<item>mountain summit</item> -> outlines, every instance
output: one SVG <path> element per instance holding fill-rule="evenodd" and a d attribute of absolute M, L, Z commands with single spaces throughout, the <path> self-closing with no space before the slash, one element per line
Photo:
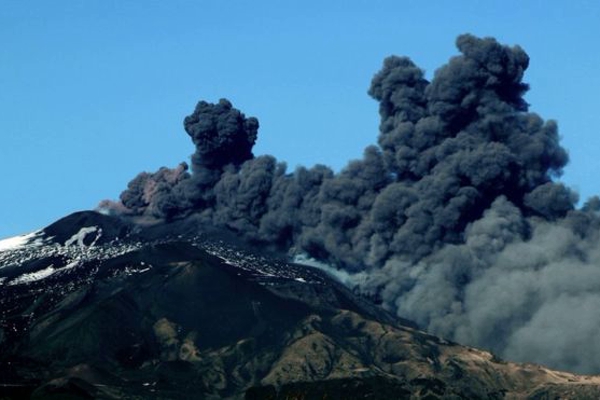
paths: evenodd
<path fill-rule="evenodd" d="M 600 378 L 561 373 L 538 366 L 503 362 L 489 353 L 455 344 L 422 332 L 410 321 L 398 319 L 354 294 L 320 270 L 286 262 L 221 230 L 192 234 L 183 223 L 142 228 L 99 213 L 83 212 L 68 216 L 0 251 L 0 399 L 73 399 L 281 399 L 506 398 L 600 397 Z"/>

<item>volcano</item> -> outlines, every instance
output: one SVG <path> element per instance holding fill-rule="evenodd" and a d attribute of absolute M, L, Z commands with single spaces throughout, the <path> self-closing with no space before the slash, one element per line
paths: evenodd
<path fill-rule="evenodd" d="M 3 242 L 0 258 L 0 398 L 6 399 L 274 399 L 511 398 L 597 398 L 600 394 L 600 377 L 587 377 L 553 371 L 537 365 L 505 362 L 490 353 L 449 342 L 419 330 L 414 323 L 399 318 L 361 298 L 319 269 L 289 262 L 224 230 L 202 229 L 182 221 L 143 227 L 92 211 L 72 214 L 35 233 Z"/>
<path fill-rule="evenodd" d="M 379 104 L 380 124 L 377 145 L 366 147 L 363 156 L 336 172 L 321 164 L 288 172 L 286 164 L 269 155 L 254 156 L 253 147 L 258 137 L 259 119 L 244 114 L 225 98 L 215 103 L 200 101 L 182 123 L 196 148 L 188 163 L 138 174 L 116 200 L 103 200 L 97 210 L 75 213 L 27 235 L 0 241 L 0 399 L 386 399 L 517 399 L 600 398 L 600 376 L 574 375 L 600 371 L 597 312 L 600 302 L 600 198 L 594 196 L 578 208 L 578 194 L 558 180 L 570 157 L 560 143 L 557 123 L 531 112 L 524 96 L 530 87 L 523 79 L 530 59 L 523 49 L 465 33 L 456 39 L 458 53 L 426 80 L 425 72 L 407 57 L 389 56 L 371 82 L 369 93 Z M 293 261 L 316 259 L 316 268 Z M 518 364 L 505 359 L 539 364 Z"/>

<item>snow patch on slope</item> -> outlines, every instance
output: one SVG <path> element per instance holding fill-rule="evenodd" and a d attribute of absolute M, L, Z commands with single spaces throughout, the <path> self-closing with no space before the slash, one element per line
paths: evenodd
<path fill-rule="evenodd" d="M 32 233 L 0 240 L 0 252 L 8 250 L 12 250 L 20 248 L 29 245 L 42 245 L 41 239 L 36 237 L 40 235 L 40 230 Z"/>
<path fill-rule="evenodd" d="M 92 226 L 90 227 L 83 227 L 75 234 L 69 239 L 65 243 L 66 247 L 70 246 L 76 243 L 80 247 L 84 247 L 86 246 L 84 242 L 85 239 L 89 234 L 98 232 L 93 241 L 89 247 L 92 247 L 100 237 L 102 233 L 102 229 L 96 226 Z"/>
<path fill-rule="evenodd" d="M 24 274 L 13 280 L 8 283 L 9 286 L 21 284 L 28 283 L 44 279 L 51 275 L 55 273 L 56 271 L 53 265 L 50 266 L 41 270 L 30 273 Z"/>

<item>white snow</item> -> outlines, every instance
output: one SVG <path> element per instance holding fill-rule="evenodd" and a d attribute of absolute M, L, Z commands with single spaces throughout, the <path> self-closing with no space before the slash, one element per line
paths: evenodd
<path fill-rule="evenodd" d="M 84 240 L 87 235 L 91 233 L 97 232 L 101 233 L 101 229 L 95 226 L 89 227 L 84 227 L 79 230 L 79 232 L 74 235 L 64 243 L 66 247 L 70 246 L 76 243 L 80 247 L 85 247 Z M 91 247 L 95 244 L 96 240 L 100 237 L 97 235 L 95 241 L 89 246 Z"/>
<path fill-rule="evenodd" d="M 9 286 L 27 283 L 40 280 L 45 278 L 51 275 L 56 271 L 53 265 L 51 265 L 44 269 L 30 273 L 24 274 L 13 280 L 9 282 Z"/>
<path fill-rule="evenodd" d="M 73 268 L 79 265 L 80 261 L 78 260 L 74 260 L 63 267 L 59 269 L 61 270 L 65 270 Z"/>
<path fill-rule="evenodd" d="M 0 240 L 0 252 L 8 250 L 11 250 L 23 247 L 29 244 L 38 244 L 37 241 L 32 240 L 40 233 L 37 231 L 32 233 Z"/>

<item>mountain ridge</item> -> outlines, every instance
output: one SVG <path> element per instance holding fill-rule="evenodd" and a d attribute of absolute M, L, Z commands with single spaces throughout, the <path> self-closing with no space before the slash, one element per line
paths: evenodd
<path fill-rule="evenodd" d="M 182 399 L 187 398 L 271 399 L 300 398 L 380 399 L 399 398 L 556 398 L 567 395 L 591 399 L 600 395 L 600 377 L 585 377 L 550 370 L 540 366 L 505 362 L 486 352 L 452 343 L 418 330 L 412 322 L 400 319 L 361 298 L 319 270 L 273 258 L 226 232 L 190 235 L 185 223 L 143 229 L 99 213 L 85 212 L 70 215 L 40 231 L 30 246 L 0 252 L 0 392 L 2 398 Z M 39 273 L 51 267 L 54 271 L 42 277 Z"/>

